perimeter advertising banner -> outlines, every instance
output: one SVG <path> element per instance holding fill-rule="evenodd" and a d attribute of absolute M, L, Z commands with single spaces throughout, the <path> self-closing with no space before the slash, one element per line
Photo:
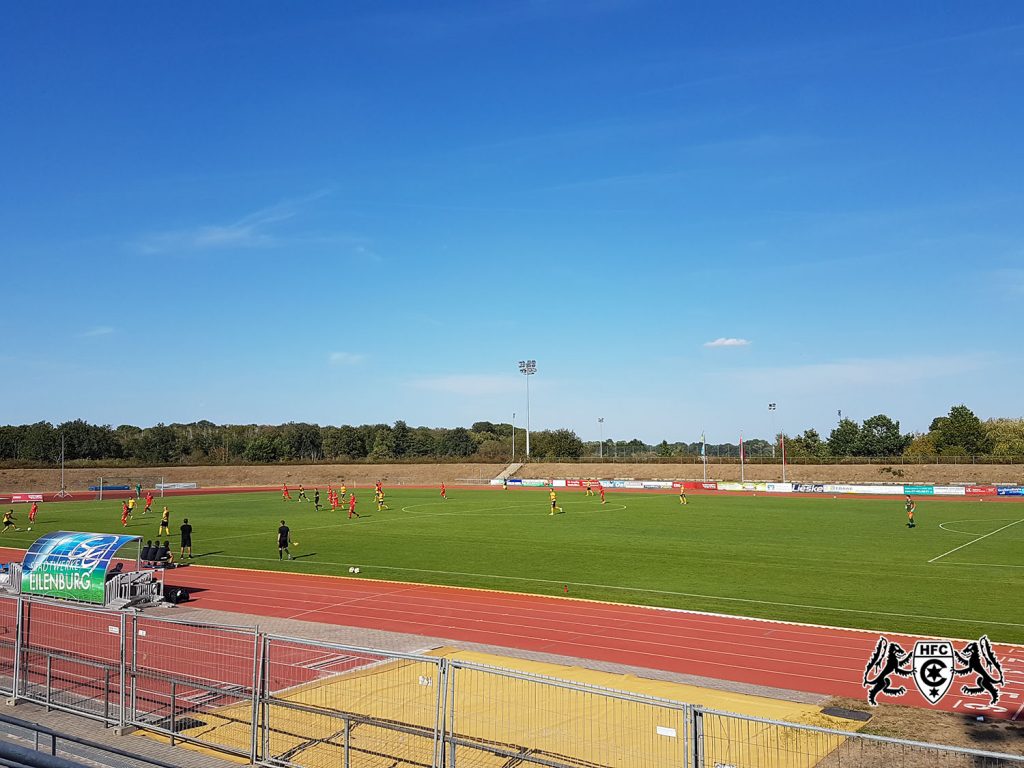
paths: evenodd
<path fill-rule="evenodd" d="M 106 571 L 110 560 L 121 547 L 130 542 L 139 540 L 138 536 L 57 531 L 44 535 L 32 544 L 24 558 L 22 578 L 22 592 L 51 597 L 103 604 Z"/>

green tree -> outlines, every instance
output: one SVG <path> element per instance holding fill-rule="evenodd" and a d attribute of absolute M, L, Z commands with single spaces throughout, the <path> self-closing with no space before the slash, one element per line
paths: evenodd
<path fill-rule="evenodd" d="M 59 454 L 59 440 L 53 427 L 49 422 L 39 422 L 34 424 L 25 426 L 23 432 L 18 454 L 18 458 L 30 461 L 54 463 Z"/>
<path fill-rule="evenodd" d="M 244 451 L 243 458 L 247 461 L 259 463 L 272 463 L 280 460 L 281 454 L 279 442 L 269 434 L 258 435 L 249 442 Z"/>
<path fill-rule="evenodd" d="M 990 453 L 992 447 L 992 441 L 985 427 L 977 416 L 964 404 L 951 407 L 949 415 L 933 420 L 930 431 L 939 453 L 946 455 L 978 455 Z"/>
<path fill-rule="evenodd" d="M 472 456 L 476 451 L 476 444 L 469 432 L 462 427 L 444 431 L 437 444 L 437 455 L 447 457 L 465 457 Z"/>
<path fill-rule="evenodd" d="M 911 436 L 910 442 L 905 450 L 905 455 L 909 456 L 922 457 L 926 456 L 933 457 L 937 455 L 938 451 L 931 434 L 917 434 Z"/>
<path fill-rule="evenodd" d="M 794 457 L 807 457 L 820 458 L 827 455 L 828 449 L 826 443 L 822 441 L 818 432 L 812 428 L 805 430 L 803 434 L 788 438 L 786 442 L 787 455 Z"/>
<path fill-rule="evenodd" d="M 373 446 L 369 454 L 369 458 L 375 460 L 389 460 L 395 458 L 394 449 L 395 448 L 393 431 L 384 424 L 383 428 L 377 430 Z"/>
<path fill-rule="evenodd" d="M 419 457 L 433 456 L 436 451 L 436 439 L 433 431 L 425 427 L 421 427 L 413 430 L 407 455 Z"/>
<path fill-rule="evenodd" d="M 992 454 L 1002 456 L 1024 456 L 1024 419 L 1016 419 L 1003 418 L 999 419 L 990 419 L 985 422 L 985 428 L 992 445 Z"/>
<path fill-rule="evenodd" d="M 864 421 L 860 429 L 857 442 L 856 455 L 863 456 L 900 456 L 911 441 L 913 436 L 900 434 L 899 422 L 883 414 L 879 414 Z"/>
<path fill-rule="evenodd" d="M 832 431 L 827 442 L 829 453 L 834 456 L 854 456 L 859 448 L 860 428 L 856 422 L 844 417 Z"/>
<path fill-rule="evenodd" d="M 411 444 L 412 433 L 404 420 L 396 421 L 392 430 L 394 457 L 399 458 L 406 456 L 409 452 Z"/>

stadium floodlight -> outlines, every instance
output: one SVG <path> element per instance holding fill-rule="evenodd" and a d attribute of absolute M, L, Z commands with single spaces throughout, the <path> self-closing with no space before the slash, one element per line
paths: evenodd
<path fill-rule="evenodd" d="M 600 417 L 597 419 L 599 426 L 600 433 L 599 452 L 599 458 L 603 459 L 603 429 L 604 417 Z"/>
<path fill-rule="evenodd" d="M 768 409 L 772 416 L 771 420 L 772 444 L 772 456 L 773 460 L 776 456 L 775 449 L 775 437 L 776 437 L 775 433 L 774 422 L 774 413 L 777 408 L 777 404 L 773 402 L 768 404 Z"/>
<path fill-rule="evenodd" d="M 537 372 L 536 360 L 520 360 L 518 364 L 520 372 L 526 377 L 527 415 L 526 440 L 526 455 L 528 460 L 530 456 L 530 409 L 529 386 L 529 377 L 533 375 Z"/>

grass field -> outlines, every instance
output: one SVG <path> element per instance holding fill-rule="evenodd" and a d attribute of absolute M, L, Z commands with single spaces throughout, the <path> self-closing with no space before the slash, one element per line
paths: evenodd
<path fill-rule="evenodd" d="M 194 563 L 348 576 L 348 567 L 358 564 L 361 577 L 500 589 L 543 594 L 563 594 L 567 584 L 571 596 L 816 623 L 954 637 L 975 637 L 983 633 L 1002 642 L 1024 642 L 1024 503 L 918 500 L 917 529 L 907 530 L 900 496 L 891 500 L 697 495 L 684 508 L 674 494 L 608 493 L 606 506 L 576 490 L 558 493 L 565 514 L 550 516 L 546 490 L 452 490 L 446 502 L 433 490 L 391 490 L 388 495 L 389 510 L 376 512 L 370 491 L 359 490 L 361 519 L 348 520 L 342 510 L 314 512 L 312 503 L 283 502 L 277 493 L 218 495 L 168 498 L 173 533 L 187 516 L 194 527 Z M 33 531 L 4 534 L 5 545 L 24 547 L 49 530 L 121 531 L 119 501 L 43 504 Z M 276 528 L 284 517 L 298 543 L 293 562 L 277 560 Z M 156 539 L 161 499 L 148 517 L 135 516 L 127 531 Z M 19 526 L 26 526 L 27 506 L 17 507 Z"/>

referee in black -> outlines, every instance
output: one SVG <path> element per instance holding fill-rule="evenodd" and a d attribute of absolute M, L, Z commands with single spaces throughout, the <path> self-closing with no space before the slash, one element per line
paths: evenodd
<path fill-rule="evenodd" d="M 179 559 L 184 559 L 186 551 L 187 550 L 188 559 L 192 559 L 192 541 L 191 539 L 193 527 L 189 524 L 189 520 L 186 517 L 180 527 L 180 538 L 181 550 Z"/>
<path fill-rule="evenodd" d="M 278 537 L 279 559 L 283 559 L 283 555 L 287 553 L 289 561 L 293 559 L 288 548 L 290 543 L 290 530 L 284 520 L 280 520 L 281 524 L 278 530 Z"/>

